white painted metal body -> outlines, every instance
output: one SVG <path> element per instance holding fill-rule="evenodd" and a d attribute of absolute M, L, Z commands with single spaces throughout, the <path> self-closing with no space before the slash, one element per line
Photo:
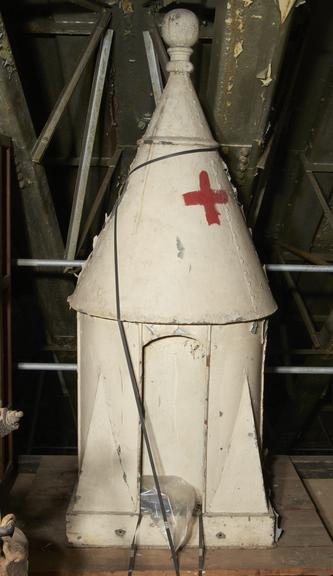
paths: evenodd
<path fill-rule="evenodd" d="M 274 518 L 264 487 L 260 458 L 266 317 L 276 309 L 234 192 L 217 151 L 189 77 L 191 46 L 197 38 L 197 21 L 187 10 L 175 10 L 167 15 L 164 25 L 164 37 L 170 47 L 170 78 L 145 135 L 140 143 L 118 211 L 118 262 L 121 311 L 134 367 L 144 403 L 147 424 L 158 474 L 177 476 L 188 482 L 195 490 L 198 502 L 202 504 L 206 546 L 270 546 L 274 540 Z M 78 333 L 80 470 L 78 484 L 68 515 L 67 534 L 72 545 L 131 546 L 140 509 L 140 477 L 152 474 L 145 448 L 142 442 L 138 416 L 116 317 L 114 246 L 114 217 L 112 213 L 95 243 L 93 252 L 83 270 L 70 303 L 78 312 Z M 138 544 L 146 546 L 166 546 L 166 542 L 158 527 L 144 515 L 137 536 Z M 197 522 L 195 517 L 187 545 L 198 546 Z"/>

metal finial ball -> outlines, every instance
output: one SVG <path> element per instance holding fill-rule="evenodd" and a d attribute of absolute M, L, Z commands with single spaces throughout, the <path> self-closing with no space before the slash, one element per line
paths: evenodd
<path fill-rule="evenodd" d="M 199 23 L 195 14 L 187 9 L 175 9 L 165 15 L 162 26 L 162 36 L 164 40 L 169 47 L 192 47 L 197 42 L 199 35 Z"/>

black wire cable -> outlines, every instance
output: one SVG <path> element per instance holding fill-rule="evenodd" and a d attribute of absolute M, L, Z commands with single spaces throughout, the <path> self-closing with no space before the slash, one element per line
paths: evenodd
<path fill-rule="evenodd" d="M 155 464 L 146 426 L 145 417 L 139 389 L 131 357 L 128 343 L 122 319 L 121 318 L 119 281 L 118 259 L 117 240 L 117 216 L 118 206 L 117 204 L 114 215 L 114 246 L 115 280 L 116 306 L 117 320 L 131 382 L 139 416 L 141 427 L 150 463 L 157 493 L 162 516 L 167 537 L 172 557 L 176 576 L 180 576 L 177 554 L 174 544 L 169 525 L 158 476 Z"/>
<path fill-rule="evenodd" d="M 213 147 L 209 147 L 189 149 L 188 150 L 180 151 L 166 155 L 160 156 L 147 161 L 133 168 L 134 169 L 128 173 L 128 179 L 133 173 L 141 168 L 156 162 L 167 159 L 172 158 L 183 155 L 198 153 L 202 153 L 216 151 L 220 150 L 218 145 Z"/>
<path fill-rule="evenodd" d="M 199 148 L 182 151 L 158 157 L 147 161 L 139 165 L 132 170 L 121 188 L 121 192 L 114 208 L 114 257 L 115 279 L 116 315 L 119 330 L 126 360 L 133 391 L 139 416 L 140 423 L 151 467 L 156 490 L 169 546 L 171 553 L 176 576 L 180 576 L 179 564 L 177 554 L 170 529 L 157 472 L 151 447 L 145 420 L 144 410 L 130 352 L 127 338 L 123 322 L 121 318 L 120 292 L 119 277 L 118 254 L 117 219 L 119 205 L 129 177 L 135 171 L 152 163 L 187 154 L 202 152 L 210 152 L 218 150 L 218 146 L 208 148 Z M 202 575 L 204 558 L 203 549 L 203 527 L 202 516 L 199 520 L 199 574 Z M 134 569 L 135 555 L 135 542 L 131 549 L 131 557 L 129 570 L 130 574 Z"/>
<path fill-rule="evenodd" d="M 133 538 L 130 550 L 130 556 L 128 568 L 128 576 L 132 576 L 135 569 L 135 564 L 137 549 L 136 539 L 137 537 L 137 533 L 139 529 L 142 517 L 141 512 L 142 511 L 140 511 L 138 519 L 137 524 Z"/>
<path fill-rule="evenodd" d="M 205 567 L 205 551 L 204 530 L 203 521 L 202 508 L 200 507 L 198 518 L 199 528 L 199 563 L 198 572 L 199 576 L 203 576 Z"/>

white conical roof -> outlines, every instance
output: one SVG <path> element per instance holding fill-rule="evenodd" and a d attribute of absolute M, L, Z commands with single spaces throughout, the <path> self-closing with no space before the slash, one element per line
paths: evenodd
<path fill-rule="evenodd" d="M 118 210 L 117 219 L 117 246 L 121 318 L 127 321 L 151 323 L 194 324 L 220 324 L 258 319 L 270 315 L 276 307 L 241 211 L 190 79 L 190 47 L 197 39 L 197 21 L 195 16 L 187 10 L 174 10 L 167 14 L 164 24 L 164 38 L 170 47 L 169 80 L 146 132 L 139 145 Z M 94 245 L 94 249 L 80 275 L 76 289 L 69 300 L 72 307 L 87 314 L 112 319 L 116 317 L 114 241 L 115 213 L 108 218 Z"/>

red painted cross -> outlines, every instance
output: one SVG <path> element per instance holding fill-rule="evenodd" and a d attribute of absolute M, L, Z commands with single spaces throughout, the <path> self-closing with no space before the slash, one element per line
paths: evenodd
<path fill-rule="evenodd" d="M 220 220 L 219 218 L 220 214 L 216 208 L 216 204 L 226 204 L 228 201 L 228 197 L 225 190 L 214 190 L 210 188 L 209 174 L 205 171 L 201 171 L 199 176 L 200 190 L 190 192 L 183 194 L 184 201 L 186 206 L 200 205 L 204 206 L 206 218 L 209 225 L 214 224 L 220 225 Z"/>

